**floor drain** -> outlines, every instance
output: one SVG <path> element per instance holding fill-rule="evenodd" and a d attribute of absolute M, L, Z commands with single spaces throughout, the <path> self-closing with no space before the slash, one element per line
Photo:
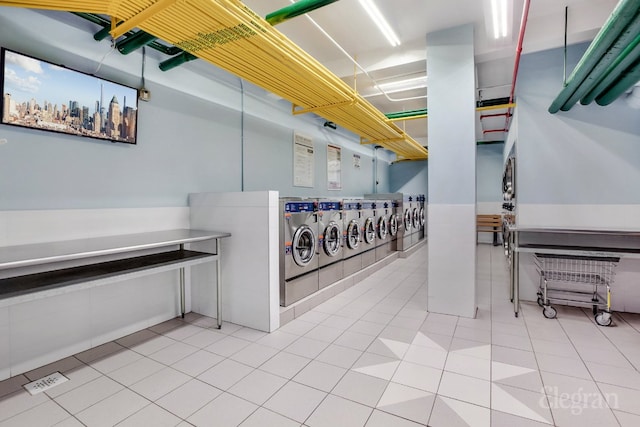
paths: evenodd
<path fill-rule="evenodd" d="M 59 372 L 56 372 L 47 376 L 24 385 L 24 387 L 31 395 L 35 395 L 50 389 L 69 380 L 68 378 L 63 375 Z"/>

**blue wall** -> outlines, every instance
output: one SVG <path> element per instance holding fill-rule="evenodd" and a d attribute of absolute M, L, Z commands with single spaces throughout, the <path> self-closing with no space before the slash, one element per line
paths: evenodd
<path fill-rule="evenodd" d="M 562 87 L 563 65 L 563 49 L 556 49 L 523 56 L 518 79 L 517 96 L 518 111 L 516 144 L 518 163 L 518 202 L 532 204 L 640 204 L 640 141 L 640 111 L 628 107 L 623 99 L 619 99 L 609 106 L 601 107 L 595 104 L 584 106 L 578 104 L 568 112 L 548 113 L 547 109 Z M 572 70 L 586 49 L 587 43 L 568 47 L 568 70 Z"/>
<path fill-rule="evenodd" d="M 477 202 L 499 202 L 503 201 L 502 188 L 503 157 L 504 143 L 499 144 L 481 145 L 477 146 L 476 169 L 477 173 L 476 184 L 476 192 Z"/>

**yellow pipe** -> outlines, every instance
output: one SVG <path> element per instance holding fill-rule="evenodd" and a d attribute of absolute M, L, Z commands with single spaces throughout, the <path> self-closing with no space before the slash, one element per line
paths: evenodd
<path fill-rule="evenodd" d="M 481 107 L 476 108 L 476 111 L 486 111 L 500 109 L 512 108 L 516 107 L 516 103 L 507 103 L 509 104 L 504 104 L 491 106 Z"/>
<path fill-rule="evenodd" d="M 353 99 L 352 100 L 341 102 L 334 104 L 325 105 L 314 107 L 303 109 L 296 109 L 297 106 L 294 104 L 292 104 L 292 114 L 297 115 L 304 114 L 312 112 L 321 111 L 329 109 L 336 108 L 349 105 L 353 105 L 357 100 Z"/>
<path fill-rule="evenodd" d="M 112 26 L 110 33 L 114 39 L 116 39 L 128 31 L 138 26 L 149 18 L 171 6 L 179 0 L 158 0 L 158 1 L 122 23 L 116 27 Z"/>

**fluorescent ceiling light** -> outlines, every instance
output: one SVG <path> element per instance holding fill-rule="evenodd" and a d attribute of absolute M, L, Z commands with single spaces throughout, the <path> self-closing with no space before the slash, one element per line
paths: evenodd
<path fill-rule="evenodd" d="M 360 0 L 360 3 L 380 30 L 390 43 L 393 47 L 398 46 L 401 44 L 397 36 L 380 11 L 372 0 Z"/>
<path fill-rule="evenodd" d="M 375 86 L 382 91 L 387 93 L 391 93 L 416 89 L 425 88 L 427 87 L 427 76 L 420 76 L 422 77 L 413 78 L 385 83 L 379 84 Z"/>
<path fill-rule="evenodd" d="M 491 17 L 493 32 L 493 37 L 496 39 L 504 38 L 508 36 L 508 5 L 507 0 L 491 0 Z"/>

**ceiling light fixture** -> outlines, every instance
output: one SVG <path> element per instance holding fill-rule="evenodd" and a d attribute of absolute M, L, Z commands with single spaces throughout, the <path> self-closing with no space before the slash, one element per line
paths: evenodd
<path fill-rule="evenodd" d="M 378 8 L 372 0 L 360 0 L 360 3 L 380 30 L 390 43 L 393 47 L 398 46 L 401 44 L 399 39 L 395 33 Z"/>
<path fill-rule="evenodd" d="M 427 76 L 422 76 L 420 77 L 411 78 L 398 81 L 389 82 L 375 85 L 378 89 L 384 92 L 391 93 L 416 89 L 427 88 Z"/>
<path fill-rule="evenodd" d="M 508 4 L 507 0 L 491 0 L 491 16 L 493 32 L 493 37 L 496 39 L 504 38 L 508 36 Z"/>

